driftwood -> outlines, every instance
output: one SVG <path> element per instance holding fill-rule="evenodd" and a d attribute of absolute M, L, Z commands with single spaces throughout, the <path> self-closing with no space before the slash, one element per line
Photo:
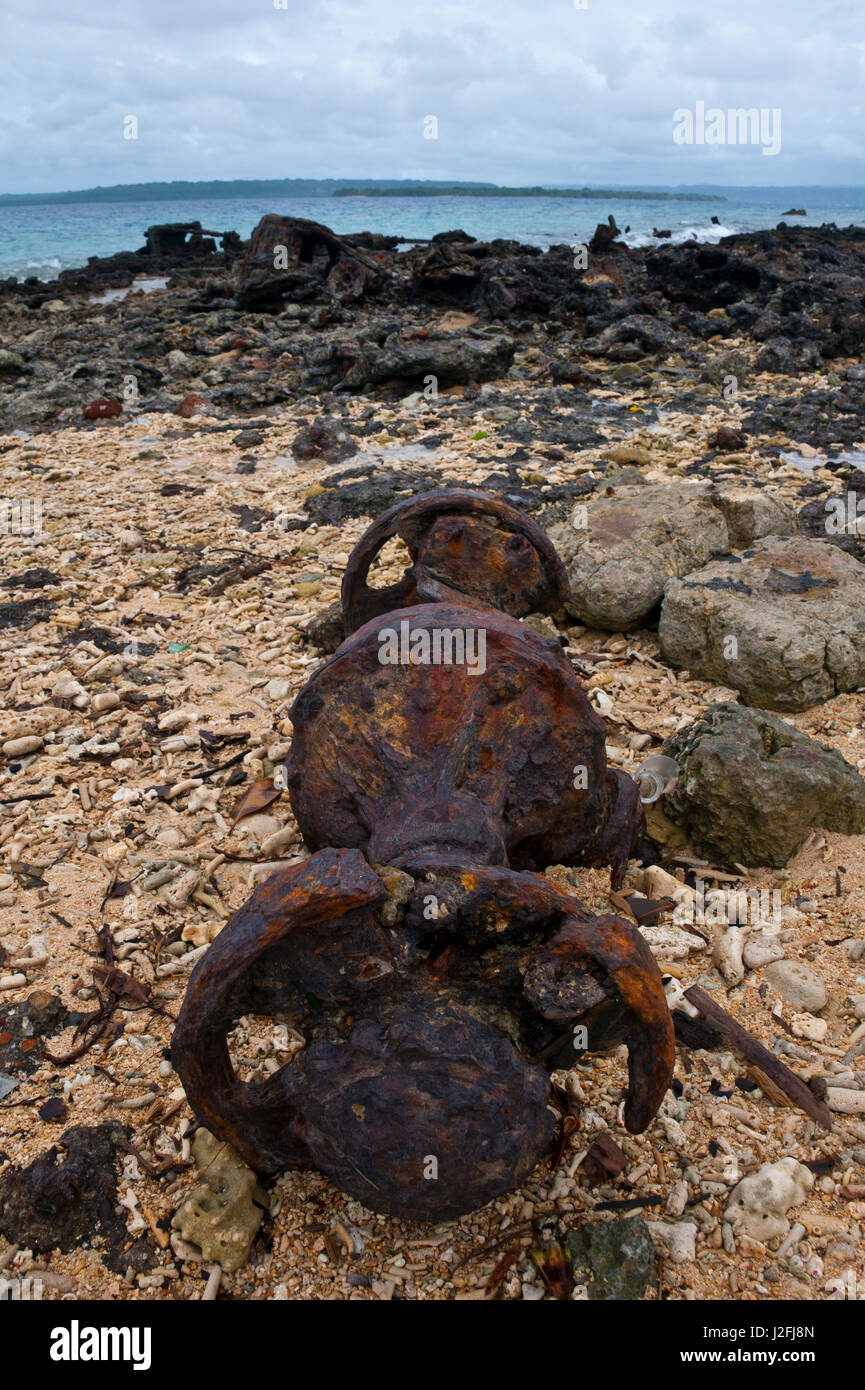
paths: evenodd
<path fill-rule="evenodd" d="M 685 998 L 707 1018 L 717 1026 L 727 1041 L 755 1066 L 794 1103 L 825 1129 L 832 1129 L 832 1115 L 827 1106 L 815 1096 L 807 1084 L 743 1027 L 701 987 L 694 985 L 685 991 Z"/>

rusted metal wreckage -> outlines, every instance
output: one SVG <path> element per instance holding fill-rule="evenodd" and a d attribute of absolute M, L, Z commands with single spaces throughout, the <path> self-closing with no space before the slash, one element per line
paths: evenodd
<path fill-rule="evenodd" d="M 535 524 L 498 498 L 452 489 L 398 504 L 371 526 L 350 557 L 342 588 L 348 640 L 315 672 L 296 700 L 286 778 L 293 810 L 312 857 L 267 879 L 222 930 L 193 973 L 173 1039 L 173 1058 L 195 1113 L 260 1173 L 313 1165 L 370 1208 L 416 1219 L 441 1220 L 469 1211 L 520 1184 L 551 1147 L 550 1071 L 572 1065 L 581 1052 L 627 1043 L 630 1071 L 624 1123 L 634 1133 L 646 1128 L 659 1108 L 673 1073 L 673 1029 L 657 966 L 640 932 L 617 916 L 595 916 L 536 872 L 551 863 L 608 865 L 617 885 L 645 829 L 638 789 L 628 776 L 606 767 L 604 728 L 559 646 L 518 620 L 530 611 L 559 608 L 568 589 L 564 570 L 550 542 Z M 242 1083 L 233 1069 L 226 1037 L 238 1017 L 276 1014 L 304 1036 L 306 1044 L 266 1082 Z M 369 570 L 381 546 L 395 534 L 404 538 L 412 563 L 396 587 L 369 588 Z"/>

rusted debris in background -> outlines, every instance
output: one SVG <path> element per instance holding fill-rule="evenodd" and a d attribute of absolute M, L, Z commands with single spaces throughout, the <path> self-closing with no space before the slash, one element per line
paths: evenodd
<path fill-rule="evenodd" d="M 323 285 L 341 303 L 354 302 L 378 287 L 386 277 L 382 267 L 369 255 L 336 235 L 327 227 L 311 220 L 277 214 L 266 214 L 256 226 L 238 268 L 236 298 L 240 308 L 279 309 L 286 294 L 298 299 L 314 297 Z"/>
<path fill-rule="evenodd" d="M 558 646 L 489 603 L 495 595 L 515 614 L 558 605 L 567 586 L 557 556 L 542 533 L 492 497 L 450 493 L 425 496 L 394 509 L 366 533 L 349 562 L 344 591 L 349 627 L 373 614 L 312 677 L 292 708 L 294 735 L 286 769 L 293 810 L 313 857 L 266 880 L 227 925 L 195 968 L 173 1037 L 173 1060 L 197 1116 L 260 1172 L 313 1164 L 372 1209 L 432 1221 L 458 1216 L 519 1185 L 552 1146 L 551 1073 L 588 1051 L 627 1043 L 630 1072 L 624 1123 L 634 1133 L 646 1128 L 659 1108 L 673 1072 L 673 1029 L 657 965 L 636 927 L 615 916 L 596 917 L 531 870 L 553 863 L 609 864 L 618 885 L 644 826 L 636 784 L 606 767 L 605 730 Z M 303 1035 L 306 1045 L 266 1082 L 243 1083 L 234 1072 L 226 1038 L 235 1020 L 247 1014 L 277 1014 Z M 436 632 L 484 634 L 482 662 L 380 661 L 382 633 L 403 626 L 431 642 Z M 402 533 L 413 564 L 396 589 L 367 590 L 368 567 L 384 539 Z"/>

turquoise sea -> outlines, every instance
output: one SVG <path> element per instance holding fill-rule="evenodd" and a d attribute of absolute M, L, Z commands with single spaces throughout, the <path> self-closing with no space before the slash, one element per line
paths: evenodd
<path fill-rule="evenodd" d="M 342 233 L 368 230 L 411 238 L 428 238 L 438 232 L 459 228 L 480 239 L 509 238 L 544 247 L 554 243 L 580 243 L 589 239 L 597 223 L 613 213 L 630 246 L 650 244 L 653 228 L 672 230 L 672 241 L 715 241 L 726 234 L 774 227 L 790 208 L 805 208 L 808 216 L 786 220 L 806 224 L 865 225 L 865 189 L 827 188 L 702 188 L 688 191 L 718 195 L 718 201 L 644 199 L 438 197 L 328 197 L 253 199 L 188 199 L 173 201 L 0 205 L 0 278 L 11 276 L 51 279 L 62 269 L 84 265 L 89 256 L 136 249 L 143 245 L 145 228 L 154 223 L 197 220 L 213 231 L 235 230 L 245 239 L 263 214 L 277 212 L 315 219 Z"/>

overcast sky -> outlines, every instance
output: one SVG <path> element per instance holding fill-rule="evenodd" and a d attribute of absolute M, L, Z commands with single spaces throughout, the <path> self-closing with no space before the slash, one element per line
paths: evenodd
<path fill-rule="evenodd" d="M 865 184 L 865 4 L 860 0 L 588 0 L 584 10 L 565 0 L 193 0 L 4 0 L 0 86 L 0 192 L 27 192 L 168 179 L 319 176 L 481 179 L 504 183 L 679 184 Z M 781 108 L 782 150 L 770 158 L 757 146 L 675 145 L 673 112 L 701 101 L 709 107 Z M 138 120 L 138 140 L 123 139 L 125 117 Z M 438 119 L 438 139 L 424 139 L 424 117 Z"/>

